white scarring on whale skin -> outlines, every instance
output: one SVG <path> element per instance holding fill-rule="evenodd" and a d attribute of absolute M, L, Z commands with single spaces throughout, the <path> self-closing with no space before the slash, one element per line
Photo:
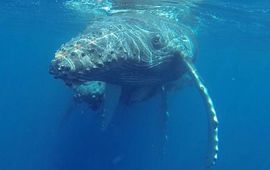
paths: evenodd
<path fill-rule="evenodd" d="M 205 86 L 202 82 L 193 64 L 196 48 L 193 43 L 192 32 L 183 25 L 176 25 L 165 19 L 152 15 L 147 15 L 132 14 L 128 16 L 119 15 L 108 17 L 107 19 L 97 22 L 88 27 L 85 32 L 62 46 L 56 53 L 55 59 L 52 62 L 49 72 L 57 78 L 61 78 L 70 86 L 79 85 L 88 81 L 100 81 L 122 86 L 122 88 L 133 87 L 137 90 L 141 87 L 161 87 L 167 83 L 177 80 L 187 74 L 192 76 L 205 102 L 208 113 L 209 121 L 209 138 L 210 142 L 209 155 L 209 164 L 215 164 L 218 150 L 218 122 L 215 109 L 212 101 Z"/>

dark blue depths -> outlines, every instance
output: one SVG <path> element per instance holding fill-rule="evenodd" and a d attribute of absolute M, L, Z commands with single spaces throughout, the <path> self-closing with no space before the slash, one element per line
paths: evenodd
<path fill-rule="evenodd" d="M 123 114 L 114 116 L 113 125 L 106 131 L 100 130 L 96 116 L 83 105 L 76 108 L 70 108 L 72 100 L 72 93 L 61 81 L 53 79 L 48 73 L 48 65 L 58 47 L 84 29 L 86 23 L 82 20 L 64 20 L 63 9 L 57 6 L 61 2 L 53 4 L 43 2 L 38 10 L 35 5 L 19 8 L 11 5 L 7 11 L 1 11 L 0 24 L 0 47 L 1 51 L 0 70 L 1 83 L 0 88 L 0 170 L 126 170 L 197 170 L 204 169 L 204 159 L 206 155 L 207 137 L 207 125 L 206 114 L 199 95 L 194 87 L 188 87 L 182 90 L 169 94 L 169 104 L 170 118 L 168 124 L 168 139 L 165 155 L 161 155 L 160 142 L 162 138 L 162 122 L 159 112 L 159 96 L 144 103 L 130 106 Z M 238 169 L 253 170 L 270 170 L 270 127 L 269 123 L 270 71 L 270 35 L 267 29 L 258 29 L 251 27 L 242 29 L 227 23 L 216 22 L 203 27 L 198 35 L 199 55 L 196 64 L 199 71 L 208 87 L 216 106 L 220 123 L 220 147 L 219 160 L 213 169 L 222 170 L 234 170 Z M 69 109 L 73 110 L 71 116 L 64 116 Z M 243 23 L 248 22 L 243 19 Z"/>

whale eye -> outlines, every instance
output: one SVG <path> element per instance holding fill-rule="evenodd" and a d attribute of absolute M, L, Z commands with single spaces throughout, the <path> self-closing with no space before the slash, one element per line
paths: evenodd
<path fill-rule="evenodd" d="M 151 40 L 151 42 L 154 48 L 157 49 L 158 49 L 162 48 L 162 44 L 160 35 L 158 34 L 157 34 L 154 36 L 153 37 Z"/>
<path fill-rule="evenodd" d="M 71 54 L 70 55 L 74 57 L 77 55 L 76 52 L 71 52 Z"/>

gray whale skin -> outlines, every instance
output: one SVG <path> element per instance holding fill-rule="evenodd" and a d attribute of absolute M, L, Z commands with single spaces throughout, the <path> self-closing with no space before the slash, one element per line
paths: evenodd
<path fill-rule="evenodd" d="M 158 16 L 137 14 L 123 15 L 120 14 L 111 16 L 93 23 L 82 33 L 61 46 L 51 63 L 49 71 L 55 78 L 62 79 L 66 84 L 74 89 L 81 89 L 80 86 L 88 82 L 93 83 L 96 81 L 103 82 L 101 87 L 103 91 L 99 91 L 101 96 L 105 92 L 104 83 L 120 86 L 122 90 L 119 101 L 121 103 L 128 104 L 145 100 L 157 94 L 163 94 L 170 89 L 172 83 L 180 80 L 180 84 L 185 76 L 190 76 L 202 97 L 206 107 L 208 115 L 209 133 L 209 149 L 207 165 L 211 166 L 216 163 L 218 148 L 218 122 L 215 109 L 211 98 L 196 69 L 193 64 L 196 56 L 196 48 L 192 31 L 187 27 Z M 91 94 L 91 87 L 87 93 L 82 94 Z M 90 100 L 92 103 L 96 100 Z"/>

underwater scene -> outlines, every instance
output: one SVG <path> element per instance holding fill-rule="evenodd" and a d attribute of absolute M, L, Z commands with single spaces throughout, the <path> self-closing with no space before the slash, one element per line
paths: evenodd
<path fill-rule="evenodd" d="M 218 1 L 208 0 L 0 0 L 0 7 L 0 135 L 0 170 L 209 170 L 270 170 L 270 5 L 269 0 L 222 0 Z"/>

